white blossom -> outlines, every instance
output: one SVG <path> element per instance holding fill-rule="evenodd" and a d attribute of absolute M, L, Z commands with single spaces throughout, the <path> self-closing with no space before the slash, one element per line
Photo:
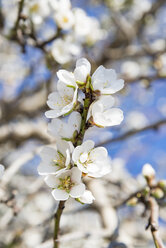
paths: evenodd
<path fill-rule="evenodd" d="M 105 67 L 101 66 L 99 66 L 96 70 L 92 76 L 92 85 L 94 90 L 96 91 L 96 90 L 100 91 L 101 94 L 111 94 L 115 93 L 120 90 L 124 87 L 124 80 L 120 79 L 117 79 L 117 75 L 115 71 L 116 70 L 110 69 L 106 69 Z"/>
<path fill-rule="evenodd" d="M 49 16 L 50 12 L 50 7 L 48 3 L 49 0 L 39 0 L 41 1 L 35 0 L 31 0 L 33 1 L 29 1 L 27 2 L 29 9 L 29 10 L 32 20 L 34 24 L 39 25 L 43 22 L 43 18 L 47 18 L 45 17 Z"/>
<path fill-rule="evenodd" d="M 54 92 L 49 95 L 48 98 L 47 105 L 53 110 L 46 111 L 46 113 L 45 114 L 47 118 L 56 118 L 65 114 L 68 114 L 74 107 L 77 101 L 77 88 L 74 89 L 66 86 L 63 82 L 59 81 L 58 80 L 57 87 L 57 91 Z"/>
<path fill-rule="evenodd" d="M 91 104 L 88 115 L 88 117 L 92 116 L 93 118 L 93 122 L 96 126 L 103 127 L 119 125 L 123 120 L 124 119 L 122 110 L 118 108 L 113 108 L 113 106 L 115 102 L 114 98 L 111 96 L 101 96 L 100 99 L 95 102 Z"/>
<path fill-rule="evenodd" d="M 55 15 L 55 19 L 58 26 L 63 29 L 66 30 L 67 30 L 71 29 L 74 23 L 74 17 L 73 12 L 69 9 L 61 9 L 63 10 L 58 10 Z"/>
<path fill-rule="evenodd" d="M 78 59 L 76 63 L 76 67 L 74 71 L 75 80 L 81 82 L 86 82 L 87 77 L 90 73 L 91 70 L 91 66 L 89 62 L 86 58 L 82 58 Z"/>
<path fill-rule="evenodd" d="M 53 136 L 58 137 L 70 139 L 72 138 L 75 131 L 77 131 L 78 134 L 80 130 L 81 120 L 81 114 L 78 112 L 75 111 L 70 114 L 67 122 L 66 122 L 62 119 L 56 118 L 58 119 L 52 119 L 50 123 L 48 125 L 48 130 Z"/>
<path fill-rule="evenodd" d="M 95 199 L 91 191 L 87 190 L 86 189 L 84 193 L 79 199 L 81 203 L 89 204 L 93 203 L 93 202 Z"/>
<path fill-rule="evenodd" d="M 155 177 L 155 171 L 151 165 L 147 163 L 143 166 L 142 172 L 143 176 L 147 178 L 151 178 Z"/>
<path fill-rule="evenodd" d="M 81 181 L 81 177 L 82 173 L 81 172 L 78 168 L 74 167 L 72 169 L 64 172 L 57 176 L 53 175 L 48 175 L 45 179 L 46 184 L 50 187 L 53 188 L 52 194 L 56 201 L 57 200 L 67 200 L 69 197 L 70 196 L 74 198 L 78 198 L 80 197 L 84 194 L 85 190 L 85 186 Z"/>
<path fill-rule="evenodd" d="M 61 9 L 66 10 L 67 10 L 71 8 L 71 4 L 70 0 L 49 0 L 50 2 L 50 4 L 53 9 L 58 11 L 59 10 L 63 10 Z"/>
<path fill-rule="evenodd" d="M 4 173 L 5 168 L 4 167 L 1 163 L 0 166 L 0 177 L 1 179 Z"/>
<path fill-rule="evenodd" d="M 77 56 L 81 53 L 81 49 L 80 45 L 75 42 L 71 40 L 71 37 L 66 37 L 66 39 L 64 40 L 60 38 L 56 39 L 53 43 L 51 48 L 51 52 L 54 58 L 58 63 L 63 64 L 70 62 L 73 57 L 73 56 Z"/>
<path fill-rule="evenodd" d="M 71 161 L 70 154 L 72 150 L 72 146 L 67 142 L 62 140 L 57 140 L 57 148 L 55 149 L 51 147 L 47 147 L 47 146 L 42 149 L 40 153 L 41 161 L 41 162 L 38 167 L 38 172 L 40 175 L 55 174 L 61 173 L 67 169 L 68 169 L 69 166 Z"/>
<path fill-rule="evenodd" d="M 83 172 L 87 174 L 92 177 L 101 177 L 107 174 L 111 171 L 111 163 L 109 157 L 108 159 L 108 154 L 106 149 L 104 147 L 100 147 L 94 148 L 94 142 L 91 140 L 87 140 L 81 145 L 76 147 L 73 152 L 72 157 L 72 159 L 79 169 Z"/>
<path fill-rule="evenodd" d="M 94 17 L 92 17 L 88 16 L 84 10 L 79 8 L 78 8 L 73 9 L 73 10 L 75 18 L 74 31 L 75 37 L 82 42 L 84 41 L 91 45 L 92 44 L 93 44 L 98 40 L 103 38 L 104 34 L 103 30 L 101 30 L 99 23 L 99 21 Z"/>

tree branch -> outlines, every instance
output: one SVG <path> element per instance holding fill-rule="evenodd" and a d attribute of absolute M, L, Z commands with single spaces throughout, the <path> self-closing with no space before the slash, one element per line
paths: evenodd
<path fill-rule="evenodd" d="M 156 248 L 165 248 L 165 247 L 160 237 L 159 232 L 158 220 L 159 214 L 159 207 L 156 201 L 153 197 L 149 197 L 149 200 L 148 200 L 150 208 L 150 214 L 149 223 L 148 227 L 150 227 L 152 235 L 154 242 Z"/>
<path fill-rule="evenodd" d="M 119 136 L 112 139 L 110 139 L 98 144 L 97 146 L 100 146 L 105 145 L 111 143 L 117 142 L 123 140 L 124 140 L 132 136 L 148 130 L 158 130 L 161 126 L 166 124 L 166 119 L 165 119 L 158 121 L 152 124 L 148 125 L 145 127 L 138 129 L 131 130 Z"/>
<path fill-rule="evenodd" d="M 60 201 L 58 207 L 57 211 L 56 211 L 54 219 L 55 223 L 54 228 L 54 233 L 53 238 L 54 244 L 54 248 L 58 248 L 59 247 L 59 243 L 58 238 L 60 226 L 60 221 L 63 210 L 65 206 L 65 201 Z"/>

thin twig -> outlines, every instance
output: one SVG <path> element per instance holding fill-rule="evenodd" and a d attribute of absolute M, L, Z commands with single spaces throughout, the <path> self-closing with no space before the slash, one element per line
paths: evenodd
<path fill-rule="evenodd" d="M 162 119 L 164 120 L 160 120 L 152 124 L 146 126 L 142 128 L 131 130 L 119 136 L 112 139 L 107 140 L 98 144 L 98 146 L 106 145 L 107 144 L 120 141 L 130 137 L 141 132 L 143 132 L 149 130 L 159 130 L 157 129 L 161 127 L 161 126 L 166 124 L 166 119 Z"/>
<path fill-rule="evenodd" d="M 159 207 L 156 201 L 153 197 L 149 197 L 149 200 L 148 200 L 150 208 L 150 214 L 149 223 L 148 227 L 150 227 L 152 235 L 154 242 L 156 248 L 165 248 L 165 246 L 162 241 L 159 234 L 158 218 L 159 216 Z"/>

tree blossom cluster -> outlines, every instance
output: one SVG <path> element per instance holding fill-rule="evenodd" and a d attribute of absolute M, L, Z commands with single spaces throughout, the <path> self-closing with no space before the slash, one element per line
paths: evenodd
<path fill-rule="evenodd" d="M 99 40 L 103 39 L 105 36 L 105 32 L 100 27 L 99 21 L 95 17 L 89 16 L 86 13 L 83 9 L 77 7 L 73 8 L 72 7 L 70 0 L 33 0 L 27 2 L 27 7 L 24 11 L 27 16 L 29 16 L 33 23 L 36 31 L 40 31 L 45 21 L 51 19 L 55 22 L 57 30 L 57 34 L 62 33 L 55 39 L 50 48 L 50 52 L 54 58 L 58 63 L 63 64 L 70 62 L 73 56 L 79 56 L 81 52 L 81 47 L 83 43 L 91 46 L 95 44 Z"/>
<path fill-rule="evenodd" d="M 91 192 L 87 190 L 82 180 L 83 177 L 88 176 L 94 178 L 102 177 L 111 171 L 111 161 L 108 155 L 106 148 L 102 147 L 95 147 L 95 143 L 91 140 L 84 140 L 84 135 L 87 129 L 92 126 L 103 127 L 108 127 L 121 124 L 123 117 L 123 113 L 121 109 L 114 107 L 115 101 L 112 95 L 123 88 L 125 82 L 121 79 L 118 79 L 116 73 L 113 69 L 107 69 L 102 66 L 99 66 L 91 77 L 91 65 L 87 59 L 83 58 L 77 60 L 74 72 L 70 72 L 66 70 L 59 70 L 57 73 L 58 80 L 57 85 L 57 90 L 49 95 L 47 103 L 50 109 L 45 114 L 47 118 L 51 118 L 51 121 L 48 125 L 48 132 L 55 138 L 56 144 L 56 148 L 47 146 L 43 148 L 40 154 L 41 158 L 41 162 L 38 168 L 39 175 L 44 175 L 46 184 L 53 189 L 52 192 L 53 197 L 57 200 L 67 200 L 70 196 L 83 203 L 92 203 L 94 198 Z"/>

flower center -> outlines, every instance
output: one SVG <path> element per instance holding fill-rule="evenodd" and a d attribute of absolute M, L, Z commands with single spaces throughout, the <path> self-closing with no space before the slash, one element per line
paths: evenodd
<path fill-rule="evenodd" d="M 68 105 L 71 101 L 72 100 L 70 96 L 66 95 L 63 97 L 63 99 L 65 103 L 65 105 Z"/>
<path fill-rule="evenodd" d="M 90 159 L 90 156 L 89 158 L 90 153 L 81 153 L 79 161 L 86 169 L 88 165 L 89 164 L 94 162 Z"/>
<path fill-rule="evenodd" d="M 54 105 L 59 107 L 62 108 L 71 103 L 72 99 L 70 96 L 66 95 L 65 95 L 61 98 L 62 99 L 54 104 Z"/>
<path fill-rule="evenodd" d="M 56 159 L 53 159 L 53 166 L 58 166 L 59 168 L 60 169 L 65 168 L 65 162 L 66 158 L 58 151 L 58 153 Z"/>
<path fill-rule="evenodd" d="M 30 12 L 33 13 L 37 12 L 38 10 L 39 12 L 39 5 L 37 3 L 35 4 L 30 8 Z"/>
<path fill-rule="evenodd" d="M 63 22 L 66 23 L 70 20 L 65 16 L 63 18 Z"/>
<path fill-rule="evenodd" d="M 57 188 L 61 190 L 65 190 L 68 194 L 69 193 L 71 189 L 75 184 L 76 183 L 73 183 L 70 176 L 65 176 L 65 178 L 59 178 L 60 182 L 60 186 L 59 184 Z"/>
<path fill-rule="evenodd" d="M 108 79 L 103 85 L 104 88 L 107 88 L 109 83 Z"/>

